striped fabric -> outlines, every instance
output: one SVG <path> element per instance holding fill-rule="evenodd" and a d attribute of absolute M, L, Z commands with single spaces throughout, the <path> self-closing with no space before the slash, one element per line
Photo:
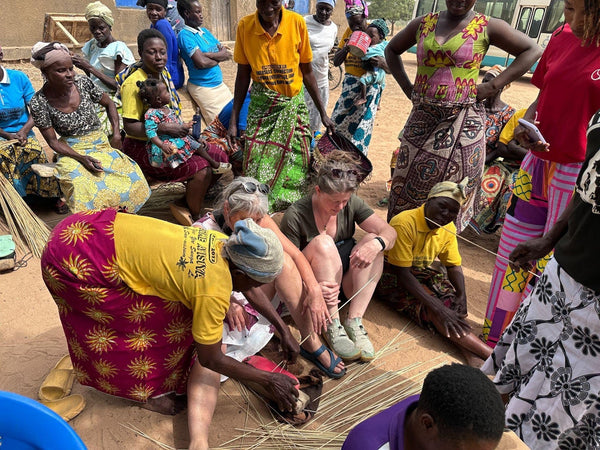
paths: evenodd
<path fill-rule="evenodd" d="M 523 160 L 510 202 L 499 245 L 488 301 L 483 329 L 483 336 L 489 346 L 494 347 L 504 330 L 510 322 L 522 301 L 529 293 L 534 283 L 533 276 L 525 272 L 512 270 L 507 263 L 508 257 L 514 248 L 521 242 L 542 236 L 554 225 L 570 201 L 578 174 L 582 163 L 559 164 L 539 158 L 529 152 Z M 536 262 L 537 271 L 541 274 L 552 253 Z"/>

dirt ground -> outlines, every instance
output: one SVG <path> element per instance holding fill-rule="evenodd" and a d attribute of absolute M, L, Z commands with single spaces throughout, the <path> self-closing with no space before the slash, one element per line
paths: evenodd
<path fill-rule="evenodd" d="M 56 307 L 42 281 L 39 260 L 32 258 L 26 266 L 12 272 L 0 274 L 0 389 L 14 392 L 36 399 L 38 390 L 48 371 L 68 351 Z M 185 412 L 172 416 L 165 416 L 139 408 L 131 402 L 109 396 L 77 384 L 72 392 L 82 394 L 88 402 L 85 410 L 70 423 L 90 449 L 135 449 L 158 448 L 150 441 L 122 425 L 131 424 L 155 439 L 171 447 L 182 448 L 188 444 L 187 417 Z M 389 176 L 389 163 L 392 150 L 397 146 L 397 136 L 410 111 L 410 103 L 389 75 L 380 110 L 377 114 L 369 156 L 374 166 L 373 177 L 358 192 L 383 219 L 388 211 L 375 204 L 386 195 L 385 183 Z M 410 324 L 404 332 L 406 338 L 397 351 L 378 362 L 377 371 L 397 371 L 414 363 L 424 363 L 420 368 L 409 371 L 406 376 L 410 377 L 445 361 L 461 361 L 458 351 L 442 338 Z M 469 320 L 476 334 L 480 333 L 494 261 L 493 255 L 461 240 L 460 244 L 468 298 Z M 222 386 L 211 430 L 210 446 L 233 448 L 233 444 L 223 444 L 241 433 L 238 429 L 258 427 L 259 420 L 248 412 L 248 408 L 235 383 L 227 380 Z M 364 322 L 376 349 L 384 348 L 409 322 L 376 298 L 369 307 Z M 527 107 L 535 98 L 537 90 L 530 85 L 530 76 L 526 76 L 511 85 L 502 98 L 517 109 Z M 462 236 L 492 251 L 497 247 L 498 235 L 479 236 L 468 230 Z M 36 89 L 41 87 L 42 80 L 37 71 L 29 64 L 5 64 L 6 67 L 23 70 L 30 76 Z M 230 62 L 222 64 L 228 86 L 233 90 L 235 66 Z M 145 213 L 172 221 L 165 204 L 159 205 Z M 62 218 L 41 207 L 37 210 L 52 227 Z M 410 78 L 414 78 L 416 68 L 413 54 L 404 57 Z M 340 93 L 340 87 L 332 92 L 329 107 L 331 111 Z M 327 381 L 323 392 L 329 392 L 341 381 Z M 252 438 L 236 443 L 237 448 L 249 448 Z M 315 420 L 308 428 L 319 429 L 321 423 L 318 411 Z M 193 111 L 188 101 L 184 118 L 191 118 Z M 350 369 L 350 374 L 362 368 L 355 364 Z"/>

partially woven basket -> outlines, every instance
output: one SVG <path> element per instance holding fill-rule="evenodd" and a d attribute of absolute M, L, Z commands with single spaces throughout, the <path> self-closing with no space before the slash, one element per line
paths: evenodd
<path fill-rule="evenodd" d="M 353 143 L 343 136 L 337 133 L 330 134 L 324 134 L 318 141 L 316 146 L 313 151 L 313 166 L 320 165 L 323 161 L 326 155 L 336 150 L 339 150 L 350 153 L 355 160 L 360 161 L 356 169 L 359 173 L 358 180 L 359 183 L 364 181 L 371 173 L 373 169 L 372 163 L 370 161 Z"/>

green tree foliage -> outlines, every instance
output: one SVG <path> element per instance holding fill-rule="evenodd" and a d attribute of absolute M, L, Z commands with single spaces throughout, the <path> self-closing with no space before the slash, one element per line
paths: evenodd
<path fill-rule="evenodd" d="M 391 30 L 393 35 L 394 26 L 395 22 L 401 21 L 405 22 L 411 19 L 415 0 L 371 0 L 369 7 L 369 18 L 373 19 L 376 18 L 383 18 L 392 24 Z"/>

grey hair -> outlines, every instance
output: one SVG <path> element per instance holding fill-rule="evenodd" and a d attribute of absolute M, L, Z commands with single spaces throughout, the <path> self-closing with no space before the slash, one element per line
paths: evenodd
<path fill-rule="evenodd" d="M 247 182 L 258 185 L 260 184 L 257 180 L 251 177 L 237 177 L 222 191 L 216 210 L 222 212 L 225 201 L 229 203 L 229 215 L 244 211 L 250 216 L 258 216 L 262 217 L 268 213 L 268 196 L 262 193 L 257 189 L 254 193 L 247 193 L 241 185 Z"/>
<path fill-rule="evenodd" d="M 339 178 L 334 178 L 331 171 L 337 169 L 344 171 L 357 169 L 358 162 L 353 156 L 348 153 L 343 151 L 335 150 L 325 156 L 316 169 L 315 182 L 315 186 L 318 186 L 321 191 L 327 194 L 333 194 L 351 192 L 355 192 L 360 182 L 356 179 L 351 180 L 346 175 Z"/>

